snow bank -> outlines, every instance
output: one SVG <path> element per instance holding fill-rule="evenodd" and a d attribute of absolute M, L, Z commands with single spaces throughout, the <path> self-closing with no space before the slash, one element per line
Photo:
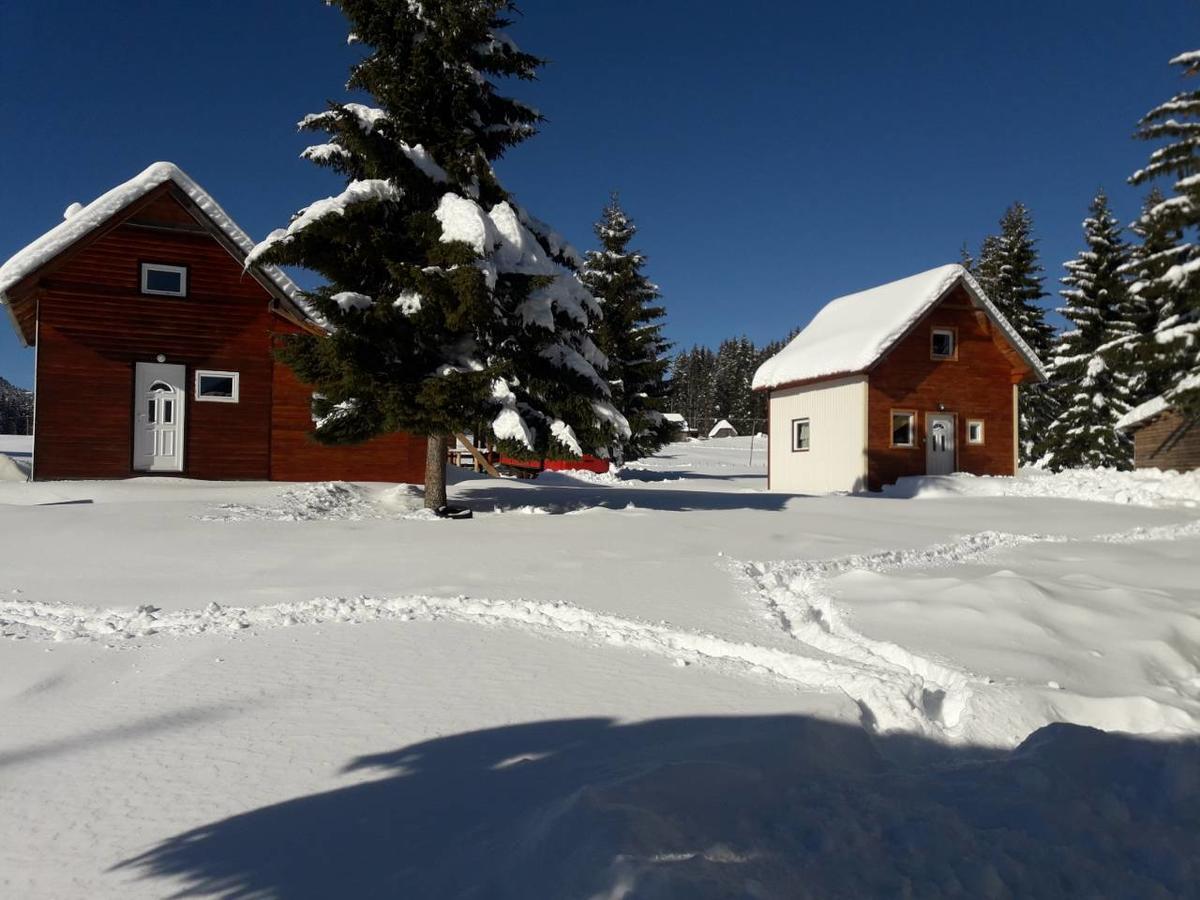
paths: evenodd
<path fill-rule="evenodd" d="M 17 460 L 4 454 L 0 453 L 0 481 L 17 482 L 24 482 L 28 480 L 28 468 Z"/>
<path fill-rule="evenodd" d="M 227 522 L 261 520 L 287 522 L 318 521 L 357 521 L 369 519 L 396 518 L 438 519 L 433 513 L 423 508 L 423 490 L 415 485 L 399 485 L 376 493 L 362 485 L 339 482 L 325 482 L 309 484 L 281 491 L 276 502 L 267 505 L 221 504 L 212 512 L 200 516 L 202 520 Z"/>
<path fill-rule="evenodd" d="M 1109 469 L 1077 469 L 1054 473 L 1033 469 L 1022 469 L 1017 476 L 979 476 L 963 473 L 945 476 L 918 476 L 902 478 L 896 484 L 882 489 L 885 496 L 908 498 L 931 498 L 955 496 L 992 497 L 1039 497 L 1091 501 L 1154 507 L 1200 507 L 1200 471 L 1184 473 L 1154 469 L 1140 469 L 1128 472 Z"/>
<path fill-rule="evenodd" d="M 1039 373 L 1043 368 L 1032 351 L 988 299 L 973 278 L 960 264 L 943 266 L 864 291 L 835 299 L 822 308 L 806 328 L 781 351 L 761 365 L 753 379 L 754 389 L 766 389 L 804 380 L 864 371 L 872 365 L 901 337 L 959 280 L 964 282 L 982 306 Z"/>

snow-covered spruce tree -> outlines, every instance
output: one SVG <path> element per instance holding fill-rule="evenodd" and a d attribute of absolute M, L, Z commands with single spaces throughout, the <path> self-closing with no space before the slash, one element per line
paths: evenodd
<path fill-rule="evenodd" d="M 668 343 L 662 334 L 665 309 L 657 303 L 661 296 L 658 288 L 641 273 L 646 260 L 645 255 L 628 247 L 637 227 L 622 209 L 615 193 L 593 228 L 601 248 L 587 252 L 580 277 L 600 305 L 603 316 L 593 336 L 609 362 L 607 375 L 612 392 L 613 404 L 629 422 L 631 437 L 616 441 L 611 451 L 616 458 L 632 460 L 652 454 L 670 440 L 672 428 L 663 415 L 667 401 Z"/>
<path fill-rule="evenodd" d="M 1040 465 L 1055 471 L 1079 467 L 1131 467 L 1131 441 L 1113 428 L 1117 419 L 1130 408 L 1132 398 L 1122 350 L 1135 329 L 1124 272 L 1129 261 L 1129 248 L 1121 234 L 1121 226 L 1109 208 L 1108 199 L 1102 190 L 1093 200 L 1083 225 L 1086 248 L 1064 265 L 1068 274 L 1063 278 L 1065 306 L 1058 310 L 1074 326 L 1063 333 L 1048 365 L 1051 387 L 1059 412 L 1039 445 Z"/>
<path fill-rule="evenodd" d="M 1131 376 L 1131 404 L 1135 405 L 1162 394 L 1169 386 L 1173 361 L 1169 344 L 1160 344 L 1154 336 L 1175 316 L 1174 292 L 1167 287 L 1163 277 L 1180 259 L 1187 249 L 1182 243 L 1182 232 L 1169 224 L 1164 217 L 1150 215 L 1165 199 L 1159 188 L 1153 187 L 1146 197 L 1141 214 L 1130 226 L 1137 239 L 1131 248 L 1130 259 L 1122 273 L 1131 286 L 1128 295 L 1130 308 L 1128 317 L 1134 324 L 1133 334 L 1122 346 L 1124 365 Z"/>
<path fill-rule="evenodd" d="M 1162 234 L 1176 232 L 1183 237 L 1175 248 L 1167 248 L 1170 264 L 1164 271 L 1152 264 L 1157 255 L 1147 251 L 1140 255 L 1151 271 L 1134 283 L 1131 290 L 1147 304 L 1156 323 L 1152 347 L 1147 344 L 1146 365 L 1151 369 L 1150 378 L 1173 405 L 1191 416 L 1200 416 L 1200 248 L 1195 241 L 1200 224 L 1200 89 L 1181 92 L 1146 114 L 1139 123 L 1138 138 L 1164 143 L 1152 152 L 1147 166 L 1131 175 L 1130 182 L 1137 185 L 1165 178 L 1174 180 L 1173 194 L 1145 211 L 1142 228 Z M 1180 66 L 1184 77 L 1193 78 L 1200 74 L 1200 51 L 1191 51 L 1171 59 L 1171 64 Z"/>
<path fill-rule="evenodd" d="M 1050 359 L 1054 346 L 1054 330 L 1045 320 L 1046 312 L 1039 302 L 1046 295 L 1042 287 L 1043 280 L 1029 211 L 1018 201 L 1008 208 L 1000 221 L 1001 233 L 984 239 L 974 273 L 987 295 L 1041 360 Z M 1053 396 L 1043 384 L 1021 387 L 1019 399 L 1020 461 L 1024 466 L 1037 461 L 1036 449 L 1057 412 Z"/>
<path fill-rule="evenodd" d="M 447 435 L 485 420 L 504 452 L 524 458 L 598 452 L 629 427 L 610 401 L 603 373 L 606 360 L 589 336 L 600 309 L 572 270 L 579 260 L 560 238 L 520 208 L 502 189 L 490 164 L 506 150 L 533 135 L 539 116 L 532 108 L 498 94 L 493 79 L 532 79 L 542 61 L 519 50 L 503 32 L 512 4 L 506 0 L 333 0 L 350 21 L 352 39 L 367 51 L 352 69 L 348 87 L 369 95 L 378 106 L 344 102 L 304 118 L 300 128 L 327 134 L 327 140 L 302 155 L 346 178 L 344 191 L 306 207 L 254 249 L 247 261 L 306 267 L 322 275 L 327 283 L 307 296 L 327 326 L 328 336 L 296 336 L 278 354 L 305 382 L 314 385 L 315 437 L 326 443 L 354 443 L 384 433 L 404 431 L 428 436 L 425 506 L 444 506 Z"/>

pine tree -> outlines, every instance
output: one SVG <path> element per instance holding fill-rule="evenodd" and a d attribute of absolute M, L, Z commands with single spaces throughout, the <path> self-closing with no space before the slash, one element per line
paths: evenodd
<path fill-rule="evenodd" d="M 1137 263 L 1143 268 L 1131 290 L 1145 303 L 1154 324 L 1153 339 L 1142 342 L 1143 360 L 1147 368 L 1147 387 L 1168 397 L 1173 405 L 1191 416 L 1200 416 L 1200 248 L 1194 240 L 1200 225 L 1200 89 L 1180 92 L 1141 119 L 1136 135 L 1143 140 L 1165 142 L 1151 153 L 1149 165 L 1131 175 L 1130 182 L 1139 185 L 1163 178 L 1174 179 L 1173 195 L 1147 207 L 1139 223 L 1144 240 Z M 1200 51 L 1190 51 L 1171 60 L 1188 79 L 1200 75 Z M 1160 251 L 1146 245 L 1152 238 L 1161 246 Z"/>
<path fill-rule="evenodd" d="M 672 428 L 663 415 L 668 391 L 666 377 L 670 361 L 666 354 L 671 346 L 662 335 L 664 308 L 656 303 L 661 296 L 657 287 L 641 273 L 647 257 L 628 246 L 637 229 L 613 195 L 594 228 L 601 249 L 587 252 L 580 278 L 599 303 L 603 316 L 595 331 L 596 342 L 609 361 L 608 375 L 613 403 L 630 424 L 631 437 L 616 442 L 612 454 L 618 458 L 631 460 L 650 455 L 670 440 Z"/>
<path fill-rule="evenodd" d="M 1046 295 L 1042 288 L 1043 280 L 1029 211 L 1018 201 L 1008 209 L 1000 221 L 1001 233 L 984 239 L 974 273 L 985 293 L 1039 358 L 1045 360 L 1049 358 L 1054 346 L 1054 330 L 1045 320 L 1046 310 L 1038 303 Z M 1044 385 L 1022 386 L 1019 400 L 1020 458 L 1023 465 L 1036 461 L 1036 449 L 1057 412 L 1053 397 Z"/>
<path fill-rule="evenodd" d="M 1162 289 L 1162 276 L 1176 264 L 1186 247 L 1181 244 L 1183 232 L 1168 225 L 1164 218 L 1150 215 L 1165 199 L 1156 186 L 1147 195 L 1140 216 L 1129 226 L 1137 239 L 1130 249 L 1130 259 L 1122 273 L 1131 286 L 1128 292 L 1129 308 L 1128 318 L 1134 325 L 1132 336 L 1126 341 L 1123 350 L 1124 365 L 1130 376 L 1131 404 L 1135 405 L 1162 394 L 1168 388 L 1171 371 L 1171 356 L 1166 352 L 1166 346 L 1155 341 L 1155 335 L 1174 314 L 1173 296 Z"/>
<path fill-rule="evenodd" d="M 599 315 L 599 307 L 571 269 L 580 261 L 560 238 L 514 203 L 496 178 L 491 162 L 535 133 L 540 117 L 532 108 L 497 93 L 494 79 L 533 79 L 542 61 L 518 49 L 503 31 L 514 8 L 510 0 L 422 0 L 332 0 L 348 18 L 354 39 L 367 53 L 352 69 L 348 88 L 371 95 L 378 108 L 356 103 L 336 104 L 301 121 L 301 129 L 327 133 L 327 141 L 307 149 L 303 156 L 347 179 L 342 193 L 310 205 L 254 249 L 247 261 L 299 266 L 318 272 L 327 283 L 306 296 L 327 327 L 328 336 L 294 336 L 279 354 L 304 382 L 314 385 L 315 438 L 325 443 L 354 443 L 387 432 L 405 431 L 428 436 L 425 506 L 444 506 L 447 435 L 485 420 L 505 453 L 526 458 L 599 452 L 628 425 L 612 405 L 602 372 L 607 361 L 588 335 Z"/>
<path fill-rule="evenodd" d="M 1131 467 L 1131 441 L 1113 428 L 1117 419 L 1130 408 L 1132 398 L 1129 380 L 1126 376 L 1124 347 L 1136 329 L 1124 274 L 1130 258 L 1129 248 L 1121 236 L 1121 228 L 1102 191 L 1093 199 L 1084 226 L 1086 248 L 1074 259 L 1064 264 L 1068 274 L 1061 280 L 1066 287 L 1061 293 L 1067 304 L 1058 311 L 1075 327 L 1063 333 L 1049 366 L 1050 386 L 1060 411 L 1048 429 L 1039 450 L 1042 465 L 1055 471 L 1077 467 Z"/>

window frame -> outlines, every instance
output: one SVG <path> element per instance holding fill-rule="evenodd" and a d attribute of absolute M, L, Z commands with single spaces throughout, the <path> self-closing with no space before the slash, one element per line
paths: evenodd
<path fill-rule="evenodd" d="M 791 420 L 791 434 L 792 452 L 809 452 L 811 449 L 812 426 L 810 417 L 799 417 Z M 797 435 L 797 426 L 802 423 L 808 424 L 807 446 L 798 446 Z"/>
<path fill-rule="evenodd" d="M 966 444 L 972 446 L 983 446 L 985 443 L 985 421 L 981 418 L 968 418 L 966 421 Z M 971 434 L 972 425 L 978 425 L 979 429 L 979 440 L 973 440 Z"/>
<path fill-rule="evenodd" d="M 140 291 L 142 295 L 176 297 L 187 298 L 189 289 L 189 267 L 185 265 L 178 265 L 163 263 L 148 262 L 142 261 L 140 265 Z M 147 276 L 150 271 L 155 271 L 177 273 L 180 277 L 180 292 L 149 289 L 148 282 Z"/>
<path fill-rule="evenodd" d="M 193 386 L 193 397 L 196 402 L 206 402 L 236 404 L 240 402 L 240 372 L 219 370 L 198 369 L 194 371 Z M 232 391 L 230 397 L 202 396 L 200 387 L 202 377 L 232 378 Z"/>
<path fill-rule="evenodd" d="M 951 326 L 936 326 L 931 328 L 930 337 L 930 359 L 938 361 L 954 361 L 958 359 L 958 328 Z M 934 351 L 934 338 L 940 334 L 950 336 L 952 352 L 946 355 L 939 354 Z"/>
<path fill-rule="evenodd" d="M 889 413 L 889 447 L 897 449 L 916 449 L 918 445 L 918 418 L 916 410 L 908 409 L 891 409 Z M 910 438 L 910 443 L 895 443 L 895 430 L 894 419 L 898 416 L 907 416 L 909 420 Z"/>

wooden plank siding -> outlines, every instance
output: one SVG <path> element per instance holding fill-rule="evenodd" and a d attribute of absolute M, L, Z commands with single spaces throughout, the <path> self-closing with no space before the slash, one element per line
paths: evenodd
<path fill-rule="evenodd" d="M 1190 421 L 1174 410 L 1169 410 L 1138 428 L 1133 432 L 1136 468 L 1155 468 L 1188 471 L 1200 468 L 1200 421 Z"/>
<path fill-rule="evenodd" d="M 906 335 L 869 373 L 868 398 L 868 487 L 875 491 L 901 477 L 926 473 L 926 414 L 940 410 L 956 415 L 957 470 L 976 474 L 1013 475 L 1014 427 L 1012 387 L 1026 372 L 1014 367 L 1013 355 L 1004 338 L 981 310 L 975 307 L 961 285 L 955 288 Z M 916 410 L 917 443 L 914 447 L 891 448 L 891 410 Z M 935 328 L 957 328 L 957 359 L 931 359 L 931 331 Z M 968 445 L 966 438 L 967 419 L 984 420 L 984 444 Z"/>
<path fill-rule="evenodd" d="M 353 448 L 323 448 L 311 440 L 308 401 L 311 395 L 271 353 L 276 334 L 299 329 L 276 311 L 278 301 L 173 195 L 164 191 L 95 238 L 68 250 L 36 276 L 26 308 L 37 309 L 35 476 L 38 480 L 128 477 L 139 473 L 133 469 L 133 396 L 136 364 L 164 356 L 167 363 L 187 366 L 183 476 L 210 479 L 348 480 L 423 481 L 425 440 L 397 434 Z M 149 296 L 140 292 L 140 265 L 143 261 L 188 267 L 187 297 Z M 239 402 L 233 403 L 195 401 L 194 381 L 197 368 L 239 372 Z"/>

